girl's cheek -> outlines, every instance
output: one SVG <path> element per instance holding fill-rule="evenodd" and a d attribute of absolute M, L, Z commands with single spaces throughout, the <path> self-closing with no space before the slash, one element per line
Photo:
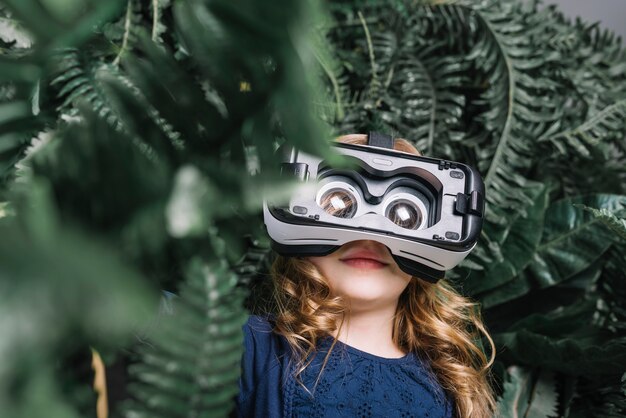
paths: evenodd
<path fill-rule="evenodd" d="M 319 270 L 321 270 L 322 258 L 324 257 L 307 257 L 306 260 L 310 262 L 312 264 Z"/>

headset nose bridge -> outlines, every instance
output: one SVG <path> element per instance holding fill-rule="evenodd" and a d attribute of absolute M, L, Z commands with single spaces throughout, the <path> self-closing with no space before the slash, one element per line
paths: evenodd
<path fill-rule="evenodd" d="M 365 184 L 366 189 L 365 193 L 366 195 L 366 199 L 371 205 L 376 205 L 381 203 L 385 194 L 388 188 L 377 182 L 370 182 Z"/>

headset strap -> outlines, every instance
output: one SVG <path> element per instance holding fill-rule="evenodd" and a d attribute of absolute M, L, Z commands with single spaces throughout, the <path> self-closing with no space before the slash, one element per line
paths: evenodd
<path fill-rule="evenodd" d="M 369 132 L 368 137 L 368 145 L 377 147 L 390 149 L 394 149 L 394 141 L 392 136 L 376 132 Z"/>

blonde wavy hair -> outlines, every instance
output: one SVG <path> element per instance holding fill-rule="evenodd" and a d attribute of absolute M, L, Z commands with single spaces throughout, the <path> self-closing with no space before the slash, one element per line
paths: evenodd
<path fill-rule="evenodd" d="M 482 322 L 478 305 L 460 294 L 446 281 L 442 280 L 435 284 L 413 277 L 399 299 L 393 326 L 393 339 L 398 348 L 406 352 L 413 352 L 427 360 L 442 386 L 455 402 L 457 417 L 487 418 L 493 416 L 495 409 L 495 401 L 489 382 L 489 369 L 495 357 L 495 347 Z M 296 379 L 306 369 L 316 351 L 316 345 L 320 337 L 338 334 L 348 310 L 347 305 L 341 297 L 333 295 L 327 280 L 313 264 L 305 258 L 278 256 L 271 269 L 274 287 L 274 299 L 276 312 L 274 331 L 285 338 L 297 356 Z M 396 150 L 420 155 L 417 149 L 406 140 L 396 139 L 394 145 Z M 346 135 L 336 139 L 340 142 L 366 145 L 366 135 Z M 491 348 L 489 360 L 482 349 L 481 336 L 487 340 Z"/>

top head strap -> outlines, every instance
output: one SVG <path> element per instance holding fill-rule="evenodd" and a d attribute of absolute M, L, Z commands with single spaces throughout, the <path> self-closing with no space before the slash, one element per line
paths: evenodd
<path fill-rule="evenodd" d="M 368 137 L 368 145 L 377 147 L 381 148 L 394 149 L 394 141 L 392 136 L 376 132 L 369 132 Z"/>

